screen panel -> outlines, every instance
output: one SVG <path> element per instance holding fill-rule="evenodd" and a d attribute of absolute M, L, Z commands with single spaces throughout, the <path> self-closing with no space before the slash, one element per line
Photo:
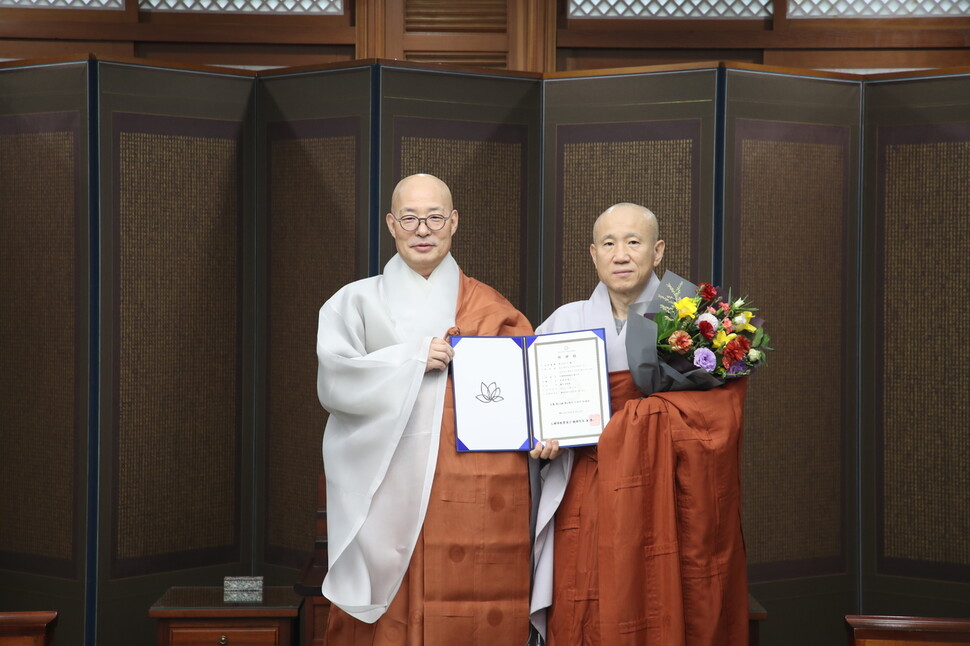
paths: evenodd
<path fill-rule="evenodd" d="M 390 196 L 395 184 L 403 177 L 420 171 L 436 175 L 449 185 L 461 222 L 452 242 L 452 254 L 465 273 L 494 287 L 533 321 L 537 310 L 538 255 L 539 231 L 536 217 L 540 196 L 538 189 L 539 81 L 532 79 L 412 70 L 386 67 L 381 69 L 381 145 L 379 217 L 380 265 L 384 265 L 394 252 L 393 242 L 385 227 L 383 216 L 390 210 Z"/>
<path fill-rule="evenodd" d="M 257 340 L 257 354 L 261 359 L 256 381 L 263 394 L 257 401 L 257 417 L 265 435 L 256 442 L 264 448 L 263 491 L 257 495 L 264 518 L 256 524 L 261 529 L 265 563 L 292 568 L 302 568 L 314 548 L 317 480 L 322 470 L 321 441 L 328 416 L 316 397 L 317 358 L 314 351 L 319 307 L 343 285 L 368 275 L 369 215 L 370 109 L 372 67 L 324 71 L 260 78 L 257 87 L 260 143 L 259 174 L 265 197 L 257 213 L 258 238 L 265 241 L 258 258 L 259 316 L 266 336 Z"/>
<path fill-rule="evenodd" d="M 543 247 L 544 267 L 542 304 L 545 317 L 563 303 L 589 298 L 598 281 L 589 254 L 593 222 L 607 207 L 619 202 L 633 202 L 650 208 L 658 217 L 661 238 L 666 241 L 666 251 L 657 275 L 668 269 L 699 281 L 711 280 L 713 260 L 713 195 L 715 70 L 681 72 L 551 80 L 544 85 L 545 109 Z"/>
<path fill-rule="evenodd" d="M 215 74 L 99 62 L 102 284 L 101 355 L 101 580 L 99 588 L 99 644 L 151 640 L 154 626 L 143 610 L 173 584 L 219 583 L 223 574 L 245 573 L 251 548 L 252 436 L 252 275 L 252 76 Z"/>
<path fill-rule="evenodd" d="M 85 339 L 81 335 L 86 307 L 80 288 L 84 266 L 84 223 L 78 201 L 81 162 L 78 158 L 84 136 L 79 111 L 0 116 L 0 202 L 3 206 L 0 264 L 2 299 L 0 346 L 5 368 L 0 373 L 4 431 L 0 436 L 2 462 L 0 485 L 5 494 L 0 501 L 0 517 L 5 530 L 0 535 L 0 562 L 3 568 L 74 579 L 78 562 L 79 460 L 85 420 L 78 418 L 84 392 Z"/>
<path fill-rule="evenodd" d="M 114 197 L 117 209 L 114 231 L 119 260 L 114 302 L 116 387 L 113 481 L 112 578 L 239 560 L 239 469 L 241 433 L 241 237 L 241 168 L 242 122 L 206 120 L 112 111 L 112 154 L 117 156 Z"/>
<path fill-rule="evenodd" d="M 746 295 L 759 309 L 776 350 L 768 355 L 768 365 L 751 377 L 746 403 L 743 466 L 744 526 L 752 591 L 776 621 L 764 625 L 767 638 L 795 637 L 797 643 L 820 643 L 844 637 L 840 614 L 851 613 L 855 524 L 855 373 L 857 346 L 850 341 L 855 335 L 857 198 L 858 134 L 861 89 L 860 82 L 726 70 L 726 146 L 724 233 L 724 285 L 739 295 Z M 786 633 L 771 632 L 787 623 Z M 813 319 L 807 332 L 806 316 Z"/>
<path fill-rule="evenodd" d="M 88 370 L 89 263 L 87 162 L 88 150 L 88 67 L 84 61 L 52 65 L 0 69 L 0 305 L 0 492 L 0 606 L 7 610 L 52 609 L 59 613 L 58 632 L 67 641 L 84 637 L 84 564 L 87 550 Z"/>
<path fill-rule="evenodd" d="M 865 341 L 863 416 L 864 483 L 874 483 L 864 494 L 868 504 L 863 534 L 865 611 L 963 616 L 970 611 L 970 549 L 965 538 L 970 532 L 970 448 L 964 431 L 970 424 L 970 380 L 962 371 L 945 368 L 970 358 L 962 343 L 949 344 L 941 356 L 919 340 L 933 337 L 936 330 L 950 329 L 970 313 L 965 297 L 954 295 L 967 276 L 966 256 L 970 253 L 970 211 L 968 207 L 970 168 L 970 75 L 957 75 L 934 78 L 888 80 L 866 84 L 866 180 L 864 290 L 873 292 L 873 303 L 862 324 L 874 332 Z M 936 369 L 936 356 L 942 359 L 941 369 Z M 939 304 L 927 308 L 929 297 Z"/>

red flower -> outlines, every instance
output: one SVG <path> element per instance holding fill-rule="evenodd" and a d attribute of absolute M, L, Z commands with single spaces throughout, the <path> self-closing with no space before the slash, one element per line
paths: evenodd
<path fill-rule="evenodd" d="M 690 335 L 684 330 L 677 330 L 672 333 L 668 339 L 668 343 L 676 353 L 685 354 L 690 350 L 692 344 L 692 340 Z"/>
<path fill-rule="evenodd" d="M 730 304 L 722 301 L 723 302 L 718 303 L 718 307 L 720 308 L 722 312 L 726 313 L 730 311 Z"/>
<path fill-rule="evenodd" d="M 726 368 L 737 362 L 742 360 L 751 348 L 751 342 L 745 337 L 741 336 L 737 336 L 724 346 L 722 357 L 722 365 Z"/>
<path fill-rule="evenodd" d="M 714 286 L 709 283 L 701 283 L 698 288 L 698 293 L 704 300 L 713 301 L 717 296 L 717 290 Z"/>
<path fill-rule="evenodd" d="M 721 323 L 721 325 L 727 333 L 731 333 L 735 330 L 732 322 L 730 318 L 724 318 Z"/>
<path fill-rule="evenodd" d="M 714 326 L 710 322 L 706 320 L 700 320 L 697 325 L 700 332 L 704 337 L 709 340 L 713 339 L 716 333 Z"/>

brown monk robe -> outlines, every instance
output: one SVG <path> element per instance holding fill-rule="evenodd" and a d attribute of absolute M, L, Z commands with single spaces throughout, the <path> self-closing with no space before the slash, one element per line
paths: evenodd
<path fill-rule="evenodd" d="M 740 457 L 743 402 L 748 380 L 740 378 L 712 390 L 662 393 L 643 399 L 636 398 L 629 373 L 611 374 L 611 391 L 615 412 L 597 446 L 578 452 L 570 482 L 556 517 L 554 589 L 548 627 L 549 646 L 597 645 L 642 646 L 742 645 L 748 643 L 746 562 L 741 527 Z"/>
<path fill-rule="evenodd" d="M 435 475 L 424 525 L 400 588 L 386 613 L 374 624 L 361 623 L 334 606 L 330 609 L 326 646 L 372 645 L 409 646 L 458 644 L 472 646 L 524 646 L 529 636 L 530 491 L 527 456 L 524 452 L 456 452 L 452 382 L 449 378 Z M 500 336 L 525 335 L 532 333 L 531 324 L 495 290 L 461 274 L 455 327 L 448 334 Z"/>

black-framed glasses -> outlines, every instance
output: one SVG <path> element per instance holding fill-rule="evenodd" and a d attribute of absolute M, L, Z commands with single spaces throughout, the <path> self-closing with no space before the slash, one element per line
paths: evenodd
<path fill-rule="evenodd" d="M 412 215 L 406 215 L 400 218 L 394 218 L 400 225 L 402 229 L 409 232 L 417 230 L 422 222 L 432 231 L 438 231 L 442 229 L 451 216 L 445 216 L 438 214 L 434 214 L 429 216 L 420 218 Z"/>

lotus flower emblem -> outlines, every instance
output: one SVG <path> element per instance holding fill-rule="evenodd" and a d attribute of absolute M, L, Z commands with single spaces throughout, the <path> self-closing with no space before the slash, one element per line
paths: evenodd
<path fill-rule="evenodd" d="M 500 395 L 501 389 L 493 382 L 487 385 L 483 381 L 481 384 L 481 393 L 475 396 L 477 400 L 483 403 L 499 402 L 505 399 Z"/>

